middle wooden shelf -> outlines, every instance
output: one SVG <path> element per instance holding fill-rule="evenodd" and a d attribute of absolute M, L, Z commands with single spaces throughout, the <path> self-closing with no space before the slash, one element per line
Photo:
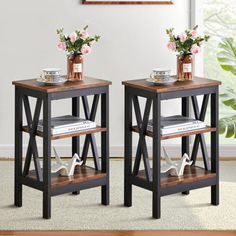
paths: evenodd
<path fill-rule="evenodd" d="M 161 140 L 173 139 L 174 138 L 184 137 L 192 135 L 194 135 L 204 133 L 217 131 L 215 127 L 205 126 L 207 127 L 199 129 L 183 132 L 175 133 L 161 136 Z M 140 133 L 140 129 L 136 126 L 133 126 L 132 129 L 133 132 Z M 149 131 L 147 131 L 145 135 L 151 137 L 153 137 L 153 132 Z"/>
<path fill-rule="evenodd" d="M 67 133 L 57 134 L 59 135 L 53 135 L 51 136 L 51 140 L 55 140 L 67 138 L 79 136 L 84 135 L 95 133 L 102 132 L 106 132 L 107 130 L 107 128 L 99 126 L 95 127 L 97 128 L 93 128 L 79 131 Z M 29 131 L 28 126 L 23 126 L 22 129 L 22 131 L 29 133 Z M 43 138 L 43 132 L 38 131 L 37 130 L 36 135 Z"/>

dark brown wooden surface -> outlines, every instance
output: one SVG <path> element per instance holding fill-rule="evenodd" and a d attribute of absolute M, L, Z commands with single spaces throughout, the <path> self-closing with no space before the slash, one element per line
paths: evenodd
<path fill-rule="evenodd" d="M 51 187 L 54 188 L 66 186 L 66 185 L 79 183 L 86 182 L 91 180 L 100 179 L 106 177 L 106 173 L 101 173 L 101 171 L 96 171 L 94 168 L 86 166 L 76 166 L 75 172 L 73 176 L 69 177 L 59 176 L 59 174 L 57 173 L 52 173 L 51 176 Z M 36 175 L 34 170 L 32 170 L 31 172 L 30 170 L 28 177 L 34 179 L 36 179 Z"/>
<path fill-rule="evenodd" d="M 194 230 L 190 231 L 186 230 L 186 231 L 181 230 L 177 231 L 170 231 L 172 230 L 164 231 L 158 231 L 154 230 L 146 231 L 140 231 L 136 230 L 134 231 L 130 230 L 116 231 L 118 230 L 110 231 L 112 230 L 104 231 L 99 230 L 91 231 L 70 231 L 66 230 L 68 231 L 0 231 L 0 235 L 5 235 L 26 236 L 43 236 L 41 235 L 47 236 L 45 235 L 54 236 L 236 236 L 236 231 L 228 230 L 230 231 L 220 231 L 206 230 L 208 231 L 198 230 L 194 231 Z"/>
<path fill-rule="evenodd" d="M 182 184 L 184 184 L 196 182 L 201 180 L 205 180 L 211 178 L 215 178 L 216 176 L 216 174 L 206 170 L 200 167 L 194 166 L 186 166 L 185 168 L 184 175 L 181 177 L 174 177 L 169 175 L 168 173 L 162 174 L 161 181 L 161 188 L 171 187 L 176 186 Z M 141 170 L 138 175 L 138 177 L 142 179 L 146 179 L 146 177 L 145 170 Z"/>
<path fill-rule="evenodd" d="M 216 128 L 212 127 L 208 127 L 208 125 L 206 128 L 202 128 L 202 129 L 195 130 L 179 133 L 164 135 L 161 136 L 161 140 L 164 140 L 176 138 L 189 136 L 197 134 L 211 132 L 216 131 Z M 139 133 L 139 130 L 137 126 L 134 126 L 132 129 L 134 132 Z M 146 134 L 147 136 L 152 137 L 153 137 L 153 133 L 149 131 L 147 131 Z"/>
<path fill-rule="evenodd" d="M 96 127 L 96 128 L 84 130 L 77 132 L 66 133 L 57 135 L 52 135 L 51 138 L 53 140 L 55 140 L 67 138 L 79 136 L 93 133 L 102 132 L 106 132 L 107 130 L 107 128 L 103 128 L 99 126 Z M 28 128 L 29 127 L 26 126 L 22 127 L 22 129 L 23 131 L 28 133 Z M 43 133 L 39 131 L 37 131 L 36 135 L 40 137 L 43 137 Z"/>
<path fill-rule="evenodd" d="M 66 91 L 81 89 L 98 87 L 102 87 L 106 86 L 111 85 L 111 82 L 110 81 L 102 80 L 85 76 L 83 80 L 81 81 L 72 82 L 68 81 L 63 84 L 54 86 L 49 86 L 41 85 L 43 84 L 37 82 L 36 79 L 25 80 L 13 81 L 12 84 L 18 87 L 28 88 L 29 89 L 39 91 L 46 93 L 50 93 Z"/>
<path fill-rule="evenodd" d="M 192 81 L 178 81 L 174 83 L 167 85 L 155 85 L 152 83 L 146 81 L 146 79 L 135 80 L 123 81 L 122 84 L 126 86 L 140 89 L 158 93 L 163 93 L 177 91 L 182 90 L 195 89 L 200 88 L 217 86 L 221 84 L 221 82 L 220 81 L 212 80 L 196 77 L 194 77 Z"/>
<path fill-rule="evenodd" d="M 126 1 L 115 1 L 117 0 L 111 1 L 113 0 L 109 1 L 103 1 L 97 0 L 99 1 L 92 0 L 94 1 L 83 0 L 82 3 L 85 4 L 89 5 L 90 4 L 94 5 L 98 4 L 107 5 L 118 5 L 135 4 L 141 4 L 154 5 L 158 5 L 169 4 L 169 5 L 173 4 L 173 1 L 161 1 L 163 2 L 157 1 L 128 1 L 130 0 Z"/>

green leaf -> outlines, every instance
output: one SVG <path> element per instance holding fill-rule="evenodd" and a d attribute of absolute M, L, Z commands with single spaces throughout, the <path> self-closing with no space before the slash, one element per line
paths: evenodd
<path fill-rule="evenodd" d="M 233 67 L 235 66 L 225 65 L 221 65 L 221 66 L 223 70 L 228 71 L 236 75 L 236 68 Z"/>
<path fill-rule="evenodd" d="M 234 136 L 235 132 L 235 127 L 233 122 L 229 124 L 228 123 L 227 133 L 226 134 L 226 138 L 230 138 Z"/>
<path fill-rule="evenodd" d="M 220 52 L 217 54 L 217 58 L 219 62 L 222 69 L 231 73 L 236 76 L 236 43 L 235 43 L 233 38 L 224 38 L 221 43 L 219 43 Z M 222 118 L 219 122 L 219 132 L 220 134 L 224 134 L 226 138 L 232 138 L 230 137 L 236 138 L 236 115 L 234 115 L 234 116 Z M 236 93 L 235 89 L 229 88 L 224 88 L 224 90 L 220 97 L 221 100 L 224 105 L 232 108 L 232 110 L 236 111 Z"/>
<path fill-rule="evenodd" d="M 236 91 L 232 90 L 234 89 L 228 88 L 224 88 L 224 93 L 221 94 L 220 97 L 221 100 L 224 105 L 230 107 L 234 110 L 236 110 Z"/>
<path fill-rule="evenodd" d="M 189 39 L 188 39 L 184 42 L 183 47 L 188 50 L 190 50 L 190 49 L 193 44 L 193 40 L 191 38 Z"/>
<path fill-rule="evenodd" d="M 223 43 L 219 43 L 219 48 L 222 50 L 217 54 L 217 58 L 223 70 L 230 72 L 234 75 L 236 76 L 236 45 L 233 38 L 224 38 L 222 42 Z"/>
<path fill-rule="evenodd" d="M 83 30 L 87 30 L 88 26 L 87 24 L 83 29 Z"/>
<path fill-rule="evenodd" d="M 236 111 L 236 104 L 232 104 L 234 105 L 231 105 L 232 109 Z"/>
<path fill-rule="evenodd" d="M 226 130 L 227 126 L 223 124 L 225 123 L 221 122 L 219 124 L 219 132 L 220 134 L 224 134 Z"/>
<path fill-rule="evenodd" d="M 230 99 L 228 100 L 224 100 L 223 102 L 226 106 L 230 106 L 231 107 L 235 105 L 236 103 L 236 99 Z"/>
<path fill-rule="evenodd" d="M 229 117 L 227 117 L 220 119 L 219 124 L 219 133 L 221 134 L 225 134 L 226 139 L 227 138 L 236 137 L 236 115 Z"/>

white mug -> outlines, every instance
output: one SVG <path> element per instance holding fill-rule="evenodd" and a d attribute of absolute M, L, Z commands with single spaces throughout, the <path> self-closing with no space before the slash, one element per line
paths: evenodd
<path fill-rule="evenodd" d="M 61 69 L 59 68 L 46 68 L 44 69 L 43 70 L 43 75 L 40 75 L 40 78 L 48 82 L 58 82 L 60 79 L 60 73 Z"/>
<path fill-rule="evenodd" d="M 153 69 L 152 74 L 151 72 L 150 78 L 156 80 L 169 80 L 170 75 L 171 71 L 170 69 Z"/>

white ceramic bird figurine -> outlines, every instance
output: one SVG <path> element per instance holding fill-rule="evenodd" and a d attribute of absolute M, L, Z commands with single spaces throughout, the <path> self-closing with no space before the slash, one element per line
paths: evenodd
<path fill-rule="evenodd" d="M 53 147 L 54 152 L 55 156 L 56 163 L 53 166 L 52 164 L 51 171 L 53 173 L 55 173 L 59 171 L 59 174 L 62 176 L 70 176 L 74 175 L 74 170 L 77 165 L 82 165 L 83 163 L 77 153 L 74 154 L 72 158 L 72 159 L 67 162 L 63 163 L 55 148 Z"/>
<path fill-rule="evenodd" d="M 184 171 L 185 167 L 185 166 L 189 165 L 189 166 L 193 163 L 190 160 L 189 156 L 185 153 L 181 159 L 181 160 L 174 162 L 171 160 L 166 151 L 164 147 L 163 148 L 164 158 L 166 162 L 167 163 L 163 163 L 161 167 L 161 173 L 165 173 L 169 171 L 171 176 L 183 176 Z"/>

